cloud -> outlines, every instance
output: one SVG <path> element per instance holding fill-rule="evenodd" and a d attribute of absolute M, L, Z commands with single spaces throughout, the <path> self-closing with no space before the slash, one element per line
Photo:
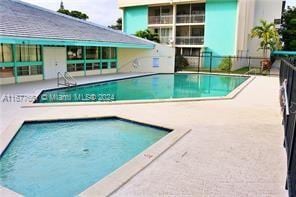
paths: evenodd
<path fill-rule="evenodd" d="M 289 6 L 296 6 L 296 4 L 295 0 L 286 0 L 286 5 Z"/>
<path fill-rule="evenodd" d="M 118 9 L 117 0 L 63 0 L 64 5 L 65 9 L 73 10 L 77 10 L 86 13 L 89 17 L 89 21 L 102 25 L 108 26 L 114 24 L 118 17 L 121 17 L 121 11 Z M 61 0 L 24 0 L 22 1 L 26 2 L 40 6 L 55 11 L 59 9 L 60 4 Z"/>

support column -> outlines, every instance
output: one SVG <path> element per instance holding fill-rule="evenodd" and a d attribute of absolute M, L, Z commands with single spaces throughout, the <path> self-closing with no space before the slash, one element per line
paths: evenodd
<path fill-rule="evenodd" d="M 83 57 L 84 63 L 83 61 L 84 67 L 84 76 L 86 76 L 86 46 L 83 46 Z"/>
<path fill-rule="evenodd" d="M 15 83 L 18 83 L 17 66 L 16 63 L 16 45 L 14 44 L 12 45 L 13 59 L 13 67 L 14 71 Z"/>
<path fill-rule="evenodd" d="M 102 74 L 102 53 L 103 47 L 100 47 L 100 74 Z"/>
<path fill-rule="evenodd" d="M 118 73 L 119 68 L 118 67 L 118 48 L 115 48 L 116 62 L 116 72 Z"/>
<path fill-rule="evenodd" d="M 175 47 L 176 39 L 176 19 L 177 11 L 176 4 L 173 4 L 173 22 L 172 33 L 172 37 L 173 43 L 172 41 L 172 46 Z"/>
<path fill-rule="evenodd" d="M 191 45 L 191 25 L 190 23 L 189 28 L 188 36 L 189 40 L 189 44 Z"/>
<path fill-rule="evenodd" d="M 45 46 L 41 45 L 41 52 L 42 66 L 42 78 L 44 81 L 45 78 L 45 76 L 44 69 L 45 71 L 44 66 L 45 66 L 44 61 L 44 47 Z"/>

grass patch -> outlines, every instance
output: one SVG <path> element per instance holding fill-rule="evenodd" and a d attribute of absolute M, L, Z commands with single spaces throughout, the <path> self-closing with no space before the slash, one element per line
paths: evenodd
<path fill-rule="evenodd" d="M 239 74 L 244 74 L 249 71 L 249 67 L 242 67 L 242 68 L 232 71 L 232 73 Z"/>

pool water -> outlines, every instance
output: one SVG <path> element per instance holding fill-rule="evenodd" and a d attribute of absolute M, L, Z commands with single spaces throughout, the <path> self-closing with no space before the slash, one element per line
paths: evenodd
<path fill-rule="evenodd" d="M 111 81 L 78 86 L 74 87 L 63 88 L 43 91 L 36 101 L 38 103 L 76 102 L 97 102 L 116 101 L 139 100 L 168 99 L 193 98 L 212 97 L 218 97 L 227 95 L 247 79 L 249 77 L 222 75 L 198 74 L 158 74 L 146 76 Z"/>
<path fill-rule="evenodd" d="M 112 118 L 110 119 L 101 119 L 47 122 L 24 123 L 16 136 L 2 155 L 0 161 L 0 183 L 1 185 L 26 196 L 75 196 L 113 171 L 118 168 L 167 134 L 168 130 L 161 129 L 143 125 L 119 119 Z"/>

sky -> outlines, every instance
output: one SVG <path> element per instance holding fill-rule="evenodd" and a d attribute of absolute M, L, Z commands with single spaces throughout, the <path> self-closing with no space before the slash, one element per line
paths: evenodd
<path fill-rule="evenodd" d="M 121 17 L 121 11 L 118 9 L 117 0 L 63 0 L 64 5 L 65 9 L 73 10 L 77 10 L 86 13 L 89 17 L 89 21 L 102 25 L 106 26 L 110 25 L 115 24 L 117 18 Z M 23 1 L 37 5 L 45 8 L 50 9 L 55 11 L 59 9 L 60 4 L 61 0 L 21 0 Z M 286 0 L 287 5 L 294 6 L 296 6 L 296 0 Z"/>
<path fill-rule="evenodd" d="M 77 10 L 86 13 L 89 17 L 89 21 L 102 25 L 106 26 L 110 25 L 115 24 L 117 18 L 121 17 L 121 12 L 118 7 L 117 2 L 117 0 L 63 0 L 64 5 L 65 9 L 73 10 Z M 37 5 L 48 9 L 56 11 L 59 9 L 61 0 L 22 0 L 22 1 Z"/>

